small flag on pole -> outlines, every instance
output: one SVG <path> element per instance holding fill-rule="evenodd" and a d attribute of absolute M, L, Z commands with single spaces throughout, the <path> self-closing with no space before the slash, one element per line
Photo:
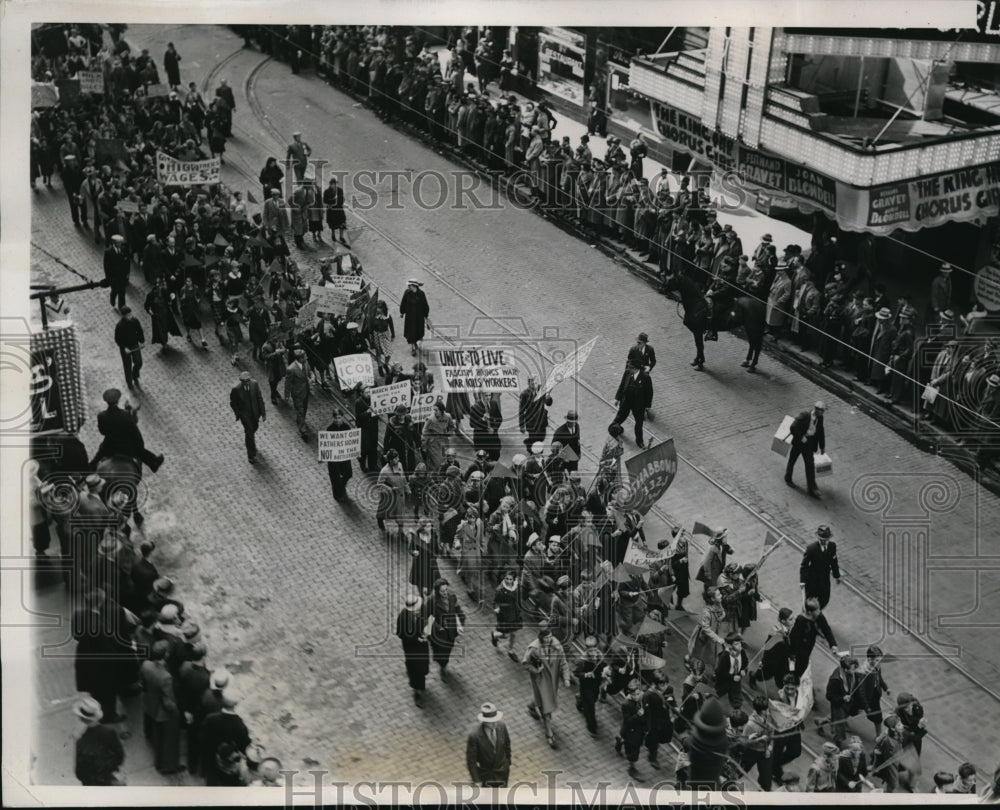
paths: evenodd
<path fill-rule="evenodd" d="M 230 244 L 221 233 L 215 235 L 214 244 L 224 248 L 229 246 Z"/>
<path fill-rule="evenodd" d="M 562 448 L 559 454 L 559 457 L 568 462 L 574 462 L 579 460 L 579 456 L 575 453 L 573 449 L 567 445 Z"/>
<path fill-rule="evenodd" d="M 254 196 L 250 190 L 248 190 L 247 193 L 247 200 L 251 203 L 256 204 L 259 202 Z"/>
<path fill-rule="evenodd" d="M 711 537 L 715 534 L 714 530 L 704 524 L 699 522 L 695 522 L 692 532 L 693 535 L 701 535 Z"/>
<path fill-rule="evenodd" d="M 632 576 L 628 571 L 623 564 L 620 563 L 614 570 L 613 581 L 617 583 L 628 583 L 632 581 Z"/>
<path fill-rule="evenodd" d="M 765 537 L 764 548 L 767 549 L 776 544 L 780 541 L 780 537 L 772 532 L 768 530 Z"/>
<path fill-rule="evenodd" d="M 648 652 L 643 652 L 640 661 L 640 669 L 645 670 L 657 670 L 665 666 L 665 660 Z"/>
<path fill-rule="evenodd" d="M 658 589 L 656 594 L 661 603 L 665 604 L 669 604 L 670 600 L 676 589 L 676 585 L 670 585 Z"/>
<path fill-rule="evenodd" d="M 636 636 L 652 635 L 663 632 L 667 629 L 666 625 L 656 621 L 648 616 L 645 616 Z"/>
<path fill-rule="evenodd" d="M 497 461 L 491 471 L 491 475 L 496 478 L 505 478 L 514 476 L 512 470 L 501 462 Z"/>

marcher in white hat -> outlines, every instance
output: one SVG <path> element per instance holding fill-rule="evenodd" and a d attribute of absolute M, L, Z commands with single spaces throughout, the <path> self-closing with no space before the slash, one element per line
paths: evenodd
<path fill-rule="evenodd" d="M 502 722 L 503 714 L 491 703 L 484 703 L 477 717 L 478 725 L 471 730 L 467 739 L 466 756 L 469 773 L 473 782 L 484 787 L 506 787 L 508 780 L 511 761 L 511 747 L 509 734 L 506 725 Z"/>
<path fill-rule="evenodd" d="M 404 320 L 403 334 L 411 349 L 411 355 L 416 356 L 419 346 L 425 335 L 425 329 L 429 324 L 429 304 L 426 296 L 422 289 L 422 283 L 416 279 L 409 279 L 407 288 L 401 299 L 400 306 L 400 314 Z"/>
<path fill-rule="evenodd" d="M 422 615 L 423 598 L 419 595 L 412 593 L 407 596 L 404 607 L 397 616 L 396 627 L 396 635 L 401 640 L 408 680 L 413 693 L 414 702 L 421 707 L 426 687 L 426 677 L 429 671 L 430 653 L 427 639 L 424 633 L 424 619 Z"/>

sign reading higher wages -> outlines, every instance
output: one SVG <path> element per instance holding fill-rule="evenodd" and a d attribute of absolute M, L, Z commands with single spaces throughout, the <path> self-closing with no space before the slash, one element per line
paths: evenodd
<path fill-rule="evenodd" d="M 508 347 L 466 347 L 468 348 L 440 349 L 433 351 L 434 360 L 441 368 L 441 378 L 444 391 L 450 393 L 482 391 L 491 392 L 515 391 L 519 388 L 518 372 L 514 359 L 512 350 Z"/>

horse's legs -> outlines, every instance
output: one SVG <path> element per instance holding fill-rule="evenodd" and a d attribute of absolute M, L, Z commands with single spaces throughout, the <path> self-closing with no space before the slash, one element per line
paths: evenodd
<path fill-rule="evenodd" d="M 692 364 L 701 370 L 705 361 L 704 350 L 704 331 L 700 329 L 692 330 L 696 346 L 696 358 Z"/>

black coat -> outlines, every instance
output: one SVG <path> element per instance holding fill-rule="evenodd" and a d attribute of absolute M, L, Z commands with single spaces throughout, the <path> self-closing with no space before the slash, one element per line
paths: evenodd
<path fill-rule="evenodd" d="M 119 248 L 112 246 L 105 251 L 103 264 L 105 279 L 109 281 L 112 286 L 126 285 L 130 272 L 130 259 L 126 247 Z"/>
<path fill-rule="evenodd" d="M 727 694 L 735 682 L 734 677 L 737 673 L 731 672 L 732 660 L 728 651 L 719 654 L 715 674 L 715 682 L 717 693 L 721 695 Z M 740 650 L 740 671 L 738 674 L 745 675 L 747 669 L 749 664 L 749 660 L 745 650 Z"/>
<path fill-rule="evenodd" d="M 632 408 L 647 408 L 651 406 L 653 393 L 651 379 L 646 372 L 640 371 L 637 377 L 627 369 L 623 376 L 615 396 L 616 401 L 627 404 Z"/>
<path fill-rule="evenodd" d="M 491 743 L 482 723 L 477 726 L 468 734 L 466 755 L 468 770 L 473 781 L 482 785 L 489 783 L 507 783 L 511 761 L 511 751 L 510 738 L 505 723 L 499 722 L 493 724 L 496 737 L 496 746 Z"/>
<path fill-rule="evenodd" d="M 425 332 L 425 322 L 429 314 L 429 304 L 425 294 L 421 289 L 413 290 L 407 289 L 403 294 L 400 305 L 400 314 L 404 319 L 404 328 L 403 333 L 407 343 L 414 344 L 423 339 Z"/>
<path fill-rule="evenodd" d="M 99 431 L 105 438 L 102 444 L 102 450 L 105 455 L 113 455 L 119 453 L 135 458 L 141 454 L 144 448 L 144 440 L 133 415 L 118 407 L 109 405 L 107 409 L 98 414 L 97 423 Z"/>
<path fill-rule="evenodd" d="M 578 422 L 565 422 L 554 431 L 552 442 L 560 442 L 562 446 L 571 448 L 578 458 L 581 457 L 581 451 L 580 430 Z M 574 465 L 572 469 L 575 469 L 575 462 Z"/>
<path fill-rule="evenodd" d="M 817 637 L 822 634 L 832 648 L 836 643 L 834 636 L 825 616 L 821 614 L 814 622 L 800 614 L 795 620 L 789 635 L 789 645 L 792 656 L 796 659 L 797 669 L 804 670 L 805 666 L 811 655 Z"/>
<path fill-rule="evenodd" d="M 239 716 L 220 711 L 209 715 L 202 721 L 200 734 L 201 772 L 206 777 L 206 784 L 210 786 L 222 784 L 223 776 L 216 765 L 216 753 L 219 745 L 224 742 L 228 742 L 241 752 L 245 750 L 250 743 L 250 738 L 247 726 Z"/>
<path fill-rule="evenodd" d="M 790 428 L 790 432 L 796 445 L 802 445 L 803 439 L 807 440 L 804 449 L 811 453 L 820 452 L 825 452 L 825 435 L 823 415 L 817 416 L 816 430 L 812 437 L 806 437 L 811 418 L 811 411 L 802 411 L 793 422 Z"/>
<path fill-rule="evenodd" d="M 346 461 L 327 462 L 328 468 L 339 474 L 345 482 L 353 476 L 351 460 L 344 460 Z M 335 420 L 326 427 L 326 431 L 342 431 L 350 429 L 351 425 L 346 422 L 337 421 Z"/>
<path fill-rule="evenodd" d="M 143 329 L 139 321 L 134 318 L 130 317 L 121 320 L 116 324 L 114 336 L 116 345 L 123 349 L 131 349 L 145 342 L 145 338 Z"/>
<path fill-rule="evenodd" d="M 841 579 L 837 554 L 836 542 L 828 541 L 824 551 L 818 540 L 808 545 L 803 555 L 800 567 L 800 584 L 804 584 L 806 597 L 817 597 L 823 607 L 829 601 L 830 593 L 830 578 Z"/>
<path fill-rule="evenodd" d="M 548 406 L 551 406 L 553 401 L 551 396 L 545 395 L 540 399 L 537 398 L 537 391 L 529 388 L 521 392 L 519 399 L 519 429 L 532 433 L 544 433 L 548 426 Z"/>

